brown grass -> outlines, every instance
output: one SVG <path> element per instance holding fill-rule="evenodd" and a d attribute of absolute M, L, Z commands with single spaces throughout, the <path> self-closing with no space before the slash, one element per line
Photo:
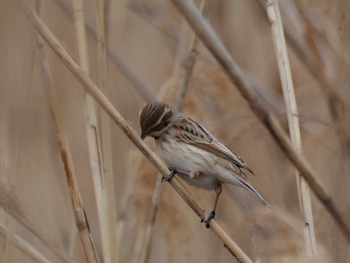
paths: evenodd
<path fill-rule="evenodd" d="M 273 41 L 281 82 L 286 108 L 290 138 L 291 142 L 299 154 L 302 154 L 302 142 L 300 130 L 300 126 L 297 102 L 295 96 L 295 90 L 292 79 L 292 76 L 283 27 L 279 6 L 277 1 L 272 0 L 267 2 L 266 7 L 267 14 L 269 18 L 272 33 Z M 314 227 L 313 215 L 310 196 L 310 189 L 308 184 L 300 173 L 297 167 L 295 171 L 296 176 L 300 213 L 303 224 L 306 249 L 309 254 L 315 257 L 317 256 L 317 248 Z"/>

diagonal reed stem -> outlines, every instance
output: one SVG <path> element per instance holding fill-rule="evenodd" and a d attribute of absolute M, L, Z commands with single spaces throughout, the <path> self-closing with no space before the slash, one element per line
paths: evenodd
<path fill-rule="evenodd" d="M 324 95 L 334 124 L 338 128 L 338 132 L 340 139 L 340 146 L 345 154 L 349 154 L 350 144 L 349 135 L 347 127 L 344 127 L 344 123 L 347 123 L 345 119 L 349 112 L 349 108 L 344 99 L 339 95 L 326 71 L 326 67 L 315 41 L 315 35 L 320 32 L 312 32 L 316 30 L 312 27 L 301 9 L 299 1 L 296 1 L 295 4 L 300 14 L 304 21 L 299 21 L 304 23 L 304 32 L 305 44 L 300 41 L 296 38 L 293 30 L 286 24 L 283 25 L 285 36 L 291 50 L 300 60 L 305 68 L 318 84 L 318 86 Z M 257 0 L 260 9 L 265 12 L 265 4 L 266 0 Z M 327 41 L 328 49 L 332 50 L 332 48 Z M 341 63 L 345 66 L 343 60 Z M 338 54 L 337 56 L 339 60 Z"/>
<path fill-rule="evenodd" d="M 197 56 L 198 52 L 197 50 L 198 46 L 199 40 L 196 34 L 197 33 L 193 33 L 189 46 L 184 57 L 185 58 L 180 58 L 180 67 L 179 72 L 180 84 L 176 99 L 175 108 L 180 111 L 182 110 L 187 93 L 189 84 L 191 79 Z M 151 205 L 150 212 L 143 242 L 140 263 L 147 263 L 149 258 L 151 247 L 151 243 L 153 235 L 154 224 L 155 224 L 157 214 L 162 192 L 161 189 L 162 188 L 161 179 L 162 175 L 158 173 L 158 178 L 153 192 Z M 209 6 L 210 0 L 201 0 L 199 10 L 200 8 L 201 13 L 206 14 Z"/>
<path fill-rule="evenodd" d="M 64 47 L 56 37 L 52 33 L 36 14 L 26 0 L 17 0 L 18 3 L 38 32 L 66 66 L 80 82 L 89 93 L 100 105 L 108 114 L 111 118 L 122 130 L 125 134 L 141 152 L 162 175 L 167 176 L 171 174 L 167 167 L 154 152 L 153 153 L 132 128 L 129 123 L 113 106 L 110 102 L 88 76 L 86 72 L 78 65 L 68 53 Z M 229 250 L 234 255 L 242 262 L 252 262 L 248 256 L 244 253 L 215 220 L 211 220 L 209 223 L 210 228 L 219 238 Z M 201 219 L 205 220 L 205 211 L 198 205 L 190 194 L 183 188 L 179 179 L 174 177 L 169 183 L 175 190 Z"/>
<path fill-rule="evenodd" d="M 28 255 L 34 262 L 43 263 L 49 263 L 52 262 L 36 248 L 31 244 L 25 240 L 20 236 L 16 234 L 14 234 L 13 241 L 12 241 L 16 247 Z M 1 224 L 0 225 L 0 235 L 4 237 L 8 234 L 9 229 L 8 228 Z"/>
<path fill-rule="evenodd" d="M 198 53 L 197 48 L 198 48 L 199 40 L 197 35 L 194 31 L 189 45 L 188 50 L 183 59 L 180 59 L 181 63 L 180 68 L 181 73 L 180 74 L 180 85 L 178 93 L 176 99 L 175 108 L 180 111 L 182 110 L 190 81 L 191 79 L 195 64 Z M 200 12 L 205 16 L 206 16 L 210 4 L 210 0 L 201 0 L 199 8 Z"/>
<path fill-rule="evenodd" d="M 115 65 L 130 83 L 143 100 L 147 101 L 151 101 L 155 100 L 155 95 L 151 88 L 146 84 L 140 76 L 135 73 L 122 57 L 109 46 L 107 41 L 106 45 L 107 53 L 108 57 Z M 89 37 L 95 39 L 97 38 L 97 34 L 95 28 L 85 21 L 85 27 Z M 74 14 L 71 11 L 62 0 L 56 0 L 56 2 L 67 15 L 72 18 Z"/>
<path fill-rule="evenodd" d="M 302 153 L 302 146 L 297 106 L 292 78 L 286 44 L 284 36 L 283 27 L 280 13 L 277 0 L 269 0 L 266 6 L 271 28 L 276 57 L 278 64 L 279 71 L 286 107 L 289 130 L 291 141 L 299 153 Z M 313 218 L 309 186 L 301 176 L 299 170 L 295 170 L 297 185 L 301 218 L 303 222 L 304 236 L 307 249 L 307 252 L 315 257 L 317 253 Z"/>
<path fill-rule="evenodd" d="M 98 122 L 97 109 L 94 100 L 88 92 L 85 92 L 85 101 L 86 129 L 89 159 L 90 168 L 91 172 L 97 211 L 98 222 L 101 241 L 103 260 L 106 262 L 111 262 L 111 240 L 110 235 L 113 233 L 110 229 L 110 222 L 109 212 L 110 214 L 107 198 L 105 184 L 104 163 L 103 159 L 101 138 L 100 134 L 101 132 L 98 126 Z M 79 61 L 82 68 L 89 75 L 89 67 L 88 50 L 86 34 L 84 13 L 82 0 L 72 0 L 74 13 L 77 42 L 79 54 Z"/>
<path fill-rule="evenodd" d="M 20 225 L 28 231 L 39 240 L 40 240 L 43 245 L 58 258 L 60 259 L 60 262 L 66 262 L 73 263 L 73 260 L 70 255 L 68 255 L 67 251 L 64 250 L 57 245 L 57 244 L 47 237 L 47 235 L 39 230 L 39 229 L 29 221 L 20 213 L 10 205 L 9 205 L 5 202 L 2 201 L 4 200 L 0 200 L 0 207 L 14 220 Z"/>
<path fill-rule="evenodd" d="M 42 71 L 42 75 L 45 87 L 46 94 L 48 99 L 54 123 L 59 148 L 65 172 L 74 214 L 75 220 L 84 252 L 87 260 L 90 263 L 94 263 L 98 262 L 98 258 L 96 252 L 88 225 L 89 225 L 86 217 L 82 200 L 77 181 L 71 152 L 66 132 L 62 118 L 58 97 L 52 79 L 50 70 L 44 50 L 45 44 L 39 35 L 37 35 L 37 43 L 40 53 L 40 60 Z M 36 5 L 38 14 L 39 14 L 39 6 L 42 0 L 39 0 Z"/>
<path fill-rule="evenodd" d="M 205 45 L 221 65 L 228 76 L 239 90 L 243 97 L 249 104 L 252 110 L 274 139 L 279 147 L 282 149 L 286 156 L 294 165 L 299 171 L 326 210 L 334 220 L 343 236 L 350 245 L 350 231 L 349 227 L 345 222 L 340 213 L 333 203 L 331 196 L 325 190 L 318 180 L 316 174 L 313 169 L 303 156 L 295 150 L 288 137 L 274 113 L 265 105 L 252 87 L 241 69 L 236 62 L 231 56 L 208 23 L 194 6 L 186 0 L 171 0 L 199 36 Z"/>

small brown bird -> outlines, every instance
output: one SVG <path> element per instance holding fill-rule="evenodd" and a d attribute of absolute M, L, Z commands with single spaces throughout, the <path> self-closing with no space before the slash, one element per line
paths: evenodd
<path fill-rule="evenodd" d="M 215 217 L 215 211 L 222 188 L 221 183 L 227 183 L 239 186 L 250 191 L 255 195 L 266 205 L 269 204 L 259 192 L 246 182 L 247 176 L 245 170 L 252 174 L 254 173 L 240 157 L 219 141 L 202 126 L 190 118 L 183 115 L 166 104 L 157 102 L 149 102 L 140 111 L 141 138 L 143 139 L 149 136 L 153 137 L 160 149 L 161 155 L 172 172 L 171 176 L 163 179 L 170 180 L 173 175 L 177 173 L 180 177 L 188 183 L 196 187 L 207 189 L 215 189 L 216 197 L 213 210 L 205 222 L 207 226 L 210 220 Z"/>

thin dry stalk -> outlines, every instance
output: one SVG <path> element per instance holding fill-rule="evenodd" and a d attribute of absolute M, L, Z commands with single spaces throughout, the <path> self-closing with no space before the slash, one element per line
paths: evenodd
<path fill-rule="evenodd" d="M 144 263 L 148 262 L 151 248 L 151 242 L 152 240 L 154 227 L 158 210 L 159 206 L 162 189 L 162 179 L 161 181 L 162 175 L 158 173 L 158 179 L 157 177 L 155 188 L 153 192 L 152 199 L 151 207 L 147 225 L 146 227 L 145 236 L 143 242 L 140 263 Z"/>
<path fill-rule="evenodd" d="M 45 45 L 43 41 L 39 35 L 37 35 L 37 42 L 40 53 L 40 59 L 42 70 L 42 75 L 46 93 L 49 103 L 54 123 L 59 149 L 64 167 L 71 200 L 76 223 L 82 245 L 86 258 L 89 263 L 98 262 L 98 258 L 96 254 L 96 250 L 94 247 L 92 237 L 88 225 L 89 225 L 87 220 L 81 196 L 76 178 L 73 160 L 68 140 L 61 113 L 61 108 L 59 104 L 58 96 L 54 87 L 49 66 L 47 60 L 44 49 Z M 37 11 L 39 14 L 39 6 L 42 1 L 37 1 Z"/>
<path fill-rule="evenodd" d="M 104 191 L 106 200 L 108 207 L 107 214 L 108 212 L 109 238 L 110 258 L 105 259 L 106 262 L 111 262 L 115 263 L 118 262 L 118 247 L 116 233 L 117 235 L 116 226 L 116 211 L 114 187 L 112 157 L 112 146 L 110 130 L 110 120 L 107 114 L 100 108 L 99 112 L 101 123 L 101 134 L 102 150 L 104 173 L 104 186 L 106 190 Z M 108 78 L 108 70 L 106 46 L 105 29 L 105 0 L 96 0 L 96 16 L 97 32 L 98 64 L 98 85 L 106 96 L 109 97 Z"/>
<path fill-rule="evenodd" d="M 288 27 L 284 25 L 285 36 L 288 43 L 293 51 L 301 61 L 303 61 L 306 68 L 311 75 L 319 84 L 319 86 L 323 92 L 327 97 L 329 105 L 333 118 L 337 118 L 338 110 L 332 108 L 336 106 L 341 109 L 345 109 L 346 106 L 343 100 L 333 89 L 330 80 L 326 76 L 323 71 L 319 71 L 325 67 L 321 65 L 315 65 L 323 62 L 321 61 L 315 62 L 309 54 L 310 52 L 309 50 L 305 50 L 302 43 L 299 42 L 294 36 L 292 32 Z M 335 102 L 335 105 L 332 105 L 331 102 Z M 318 60 L 316 56 L 316 60 Z"/>
<path fill-rule="evenodd" d="M 108 43 L 106 43 L 107 47 L 106 46 L 108 56 L 130 83 L 136 90 L 138 94 L 142 97 L 143 100 L 148 101 L 154 101 L 156 97 L 155 98 L 155 94 L 150 87 L 146 85 L 144 81 L 133 71 L 123 58 L 110 47 L 109 48 Z M 97 35 L 94 27 L 90 26 L 86 20 L 85 24 L 89 37 L 96 39 Z M 68 7 L 60 0 L 56 0 L 57 4 L 71 17 L 75 16 Z"/>
<path fill-rule="evenodd" d="M 50 263 L 51 261 L 45 257 L 45 256 L 29 243 L 26 241 L 21 237 L 16 234 L 14 234 L 13 240 L 13 244 L 19 249 L 25 253 L 32 259 L 36 262 L 43 263 Z M 3 237 L 7 235 L 9 230 L 4 225 L 0 224 L 0 233 Z"/>
<path fill-rule="evenodd" d="M 318 199 L 326 209 L 336 223 L 347 242 L 350 244 L 350 230 L 338 210 L 334 205 L 330 196 L 319 182 L 313 169 L 303 156 L 295 150 L 283 128 L 274 113 L 265 105 L 252 87 L 241 69 L 229 53 L 210 26 L 201 15 L 197 9 L 192 4 L 185 0 L 172 0 L 172 1 L 199 36 L 202 41 L 224 69 L 230 79 L 237 87 L 244 98 L 248 103 L 254 113 L 270 133 L 287 157 L 295 166 L 300 172 L 303 177 L 308 183 L 310 187 Z"/>
<path fill-rule="evenodd" d="M 175 108 L 180 111 L 182 110 L 190 81 L 193 71 L 195 65 L 196 59 L 198 52 L 197 50 L 199 41 L 197 34 L 193 32 L 190 44 L 189 45 L 187 53 L 185 57 L 182 61 L 180 77 L 180 85 L 178 94 L 176 99 Z M 202 0 L 200 3 L 199 9 L 203 16 L 206 16 L 210 4 L 210 0 Z"/>
<path fill-rule="evenodd" d="M 0 206 L 10 217 L 10 218 L 14 220 L 28 231 L 34 236 L 38 239 L 40 240 L 43 245 L 63 262 L 66 262 L 73 263 L 73 262 L 72 258 L 68 255 L 66 251 L 62 250 L 58 245 L 49 239 L 46 235 L 46 234 L 41 232 L 20 213 L 10 205 L 8 205 L 4 202 L 0 202 Z"/>
<path fill-rule="evenodd" d="M 2 262 L 8 262 L 10 261 L 10 257 L 12 245 L 15 233 L 14 233 L 15 231 L 13 222 L 9 222 L 6 235 L 5 238 L 6 241 L 5 244 L 3 256 L 0 259 L 4 261 Z"/>
<path fill-rule="evenodd" d="M 295 4 L 304 24 L 303 30 L 304 38 L 306 39 L 306 43 L 308 47 L 308 53 L 311 53 L 314 60 L 313 67 L 317 74 L 318 78 L 320 78 L 324 84 L 321 86 L 327 98 L 328 107 L 329 107 L 332 118 L 335 124 L 342 132 L 339 133 L 341 140 L 342 141 L 340 145 L 342 149 L 345 154 L 350 154 L 350 135 L 348 131 L 346 117 L 349 113 L 349 109 L 343 99 L 338 95 L 337 90 L 333 87 L 335 86 L 329 76 L 327 72 L 325 62 L 322 57 L 315 38 L 316 33 L 313 26 L 310 23 L 300 2 L 301 1 L 295 1 Z M 311 65 L 311 56 L 309 56 L 310 63 Z"/>
<path fill-rule="evenodd" d="M 146 84 L 131 68 L 122 57 L 111 49 L 108 49 L 108 54 L 111 59 L 116 65 L 121 72 L 127 79 L 144 101 L 148 101 L 147 102 L 156 100 L 156 96 L 152 89 L 148 86 Z"/>
<path fill-rule="evenodd" d="M 88 50 L 86 39 L 85 22 L 83 6 L 83 1 L 81 0 L 72 0 L 73 11 L 73 15 L 75 22 L 74 24 L 75 26 L 76 35 L 78 44 L 79 60 L 80 64 L 84 70 L 88 73 L 89 71 Z"/>
<path fill-rule="evenodd" d="M 178 32 L 174 30 L 174 25 L 173 21 L 168 17 L 170 16 L 165 15 L 154 7 L 156 6 L 155 2 L 149 1 L 130 1 L 127 7 L 136 14 L 147 23 L 153 27 L 161 32 L 165 36 L 172 41 L 169 43 L 173 44 L 169 47 L 176 47 L 175 43 L 179 41 L 179 36 Z"/>
<path fill-rule="evenodd" d="M 302 153 L 302 146 L 299 122 L 297 105 L 295 95 L 287 50 L 278 3 L 276 0 L 269 0 L 266 6 L 272 32 L 273 40 L 279 71 L 286 107 L 289 130 L 291 141 L 299 153 Z M 299 171 L 295 169 L 301 217 L 303 222 L 304 236 L 308 253 L 316 256 L 317 252 L 313 218 L 310 196 L 309 186 L 301 176 Z"/>
<path fill-rule="evenodd" d="M 224 243 L 224 245 L 229 251 L 230 252 L 234 251 L 236 252 L 231 254 L 238 260 L 238 261 L 243 263 L 246 262 L 252 262 L 251 259 L 246 256 L 246 255 L 234 241 L 228 236 L 226 232 L 223 232 L 221 227 L 220 226 L 216 221 L 213 221 L 213 223 L 209 225 L 213 231 L 222 232 L 221 237 Z"/>
<path fill-rule="evenodd" d="M 167 167 L 154 152 L 153 153 L 132 128 L 129 123 L 113 106 L 110 102 L 88 76 L 84 70 L 78 65 L 68 53 L 64 47 L 41 20 L 32 9 L 26 0 L 17 0 L 24 13 L 25 13 L 43 38 L 51 48 L 55 52 L 65 65 L 81 83 L 91 95 L 109 115 L 113 120 L 140 151 L 161 174 L 168 177 L 171 173 Z M 229 237 L 221 227 L 215 220 L 210 220 L 209 225 L 212 230 L 224 243 L 227 248 L 243 262 L 252 262 L 247 255 L 245 255 Z M 195 201 L 191 195 L 184 189 L 179 178 L 174 177 L 169 183 L 201 219 L 205 220 L 206 217 L 205 212 Z"/>
<path fill-rule="evenodd" d="M 317 82 L 326 99 L 331 116 L 334 123 L 338 128 L 340 137 L 342 140 L 341 147 L 348 155 L 350 152 L 350 145 L 349 136 L 347 133 L 347 128 L 342 124 L 347 122 L 344 119 L 344 114 L 349 112 L 349 108 L 346 104 L 343 98 L 341 98 L 334 88 L 332 82 L 327 74 L 325 65 L 316 43 L 314 35 L 320 32 L 314 32 L 315 28 L 311 25 L 305 15 L 304 16 L 302 10 L 297 6 L 304 20 L 305 26 L 305 37 L 307 41 L 306 45 L 297 40 L 293 31 L 286 25 L 282 25 L 285 33 L 285 37 L 292 51 L 304 63 L 302 63 L 310 74 Z M 260 8 L 265 12 L 265 4 L 266 0 L 257 0 Z M 329 49 L 333 48 L 328 45 Z"/>
<path fill-rule="evenodd" d="M 326 35 L 322 26 L 319 25 L 323 25 L 317 22 L 318 20 L 312 21 L 305 13 L 305 18 L 307 19 L 303 22 L 307 23 L 310 30 L 312 33 L 314 39 L 315 37 L 316 42 L 320 41 L 327 47 L 329 51 L 332 55 L 335 60 L 343 67 L 349 68 L 350 64 L 347 60 L 343 53 L 336 48 L 336 41 L 332 41 L 329 36 Z M 340 31 L 342 31 L 341 28 Z"/>
<path fill-rule="evenodd" d="M 93 98 L 87 93 L 85 93 L 86 126 L 87 132 L 87 139 L 90 165 L 93 183 L 97 208 L 97 214 L 99 222 L 103 258 L 105 262 L 112 262 L 111 260 L 112 254 L 110 245 L 110 235 L 113 233 L 109 227 L 110 227 L 108 206 L 104 183 L 104 168 L 102 152 L 102 147 L 99 133 L 96 108 Z M 89 69 L 85 23 L 83 7 L 83 3 L 82 0 L 73 0 L 73 5 L 77 40 L 79 53 L 79 61 L 82 68 L 89 75 Z"/>
<path fill-rule="evenodd" d="M 180 83 L 175 105 L 175 108 L 180 111 L 182 110 L 190 81 L 193 71 L 198 51 L 197 51 L 199 40 L 196 34 L 193 32 L 191 41 L 187 50 L 188 50 L 184 58 L 179 60 L 181 61 L 179 77 L 180 77 Z M 158 173 L 158 178 L 153 192 L 149 218 L 148 219 L 145 236 L 143 242 L 140 262 L 144 263 L 148 262 L 151 247 L 151 243 L 153 235 L 153 231 L 157 213 L 161 197 L 161 179 L 162 175 Z M 202 0 L 199 8 L 203 15 L 207 13 L 210 2 L 210 0 Z"/>

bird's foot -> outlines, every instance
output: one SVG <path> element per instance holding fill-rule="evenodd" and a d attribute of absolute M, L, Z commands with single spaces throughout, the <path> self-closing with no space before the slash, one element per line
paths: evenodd
<path fill-rule="evenodd" d="M 175 169 L 172 169 L 170 168 L 171 173 L 167 176 L 163 176 L 162 178 L 162 182 L 164 181 L 168 182 L 174 177 L 177 172 Z"/>
<path fill-rule="evenodd" d="M 204 220 L 204 219 L 201 220 L 202 224 L 204 221 L 206 228 L 208 228 L 211 226 L 209 224 L 211 220 L 215 218 L 215 212 L 214 210 L 208 215 L 207 219 Z"/>
<path fill-rule="evenodd" d="M 191 171 L 189 174 L 189 177 L 192 179 L 198 178 L 201 174 L 199 171 L 193 172 L 195 171 Z"/>

